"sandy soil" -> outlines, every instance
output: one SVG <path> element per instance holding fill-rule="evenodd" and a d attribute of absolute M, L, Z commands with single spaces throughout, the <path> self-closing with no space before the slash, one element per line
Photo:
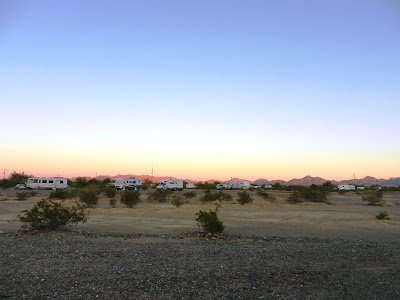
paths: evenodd
<path fill-rule="evenodd" d="M 233 195 L 233 201 L 221 203 L 220 215 L 226 227 L 226 233 L 232 235 L 264 237 L 270 236 L 334 238 L 385 240 L 397 240 L 400 227 L 400 193 L 385 193 L 384 198 L 388 206 L 382 207 L 367 206 L 356 193 L 350 193 L 343 195 L 332 193 L 328 199 L 331 205 L 325 204 L 310 203 L 295 205 L 284 203 L 290 193 L 275 191 L 269 192 L 278 199 L 275 203 L 268 202 L 257 196 L 255 192 L 251 192 L 254 200 L 252 204 L 242 206 L 236 203 L 237 191 L 227 191 Z M 72 228 L 79 231 L 106 233 L 139 234 L 161 235 L 165 234 L 176 235 L 199 230 L 195 221 L 195 213 L 200 209 L 215 208 L 215 203 L 202 204 L 199 198 L 203 195 L 203 191 L 196 190 L 196 197 L 188 200 L 186 204 L 177 209 L 169 203 L 162 203 L 148 202 L 145 190 L 140 197 L 144 200 L 134 208 L 126 208 L 118 203 L 116 208 L 111 208 L 107 197 L 101 197 L 98 209 L 90 209 L 88 222 Z M 2 190 L 0 198 L 0 232 L 12 232 L 19 229 L 20 224 L 16 219 L 17 214 L 24 209 L 29 209 L 35 203 L 43 198 L 47 198 L 49 191 L 39 191 L 39 194 L 24 201 L 16 201 L 16 191 L 10 190 Z M 390 220 L 376 220 L 375 215 L 384 210 L 390 214 Z"/>

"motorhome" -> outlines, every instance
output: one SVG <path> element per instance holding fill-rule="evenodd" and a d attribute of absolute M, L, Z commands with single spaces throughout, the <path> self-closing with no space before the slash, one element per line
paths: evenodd
<path fill-rule="evenodd" d="M 32 178 L 28 178 L 26 184 L 26 188 L 31 189 L 65 189 L 68 187 L 67 178 L 59 177 L 34 177 Z"/>
<path fill-rule="evenodd" d="M 356 186 L 347 184 L 343 184 L 345 185 L 339 185 L 337 186 L 338 190 L 345 191 L 351 191 L 356 189 Z"/>
<path fill-rule="evenodd" d="M 134 189 L 132 190 L 141 189 L 142 185 L 142 179 L 138 178 L 116 178 L 115 181 L 114 185 L 117 190 Z"/>
<path fill-rule="evenodd" d="M 156 188 L 159 190 L 183 190 L 183 180 L 177 179 L 163 179 L 165 180 L 161 180 L 159 184 Z"/>
<path fill-rule="evenodd" d="M 137 190 L 142 188 L 142 179 L 138 178 L 127 178 L 126 181 L 125 185 L 125 189 L 128 189 Z"/>
<path fill-rule="evenodd" d="M 251 185 L 250 181 L 246 180 L 232 180 L 225 182 L 227 189 L 248 189 L 252 186 Z"/>

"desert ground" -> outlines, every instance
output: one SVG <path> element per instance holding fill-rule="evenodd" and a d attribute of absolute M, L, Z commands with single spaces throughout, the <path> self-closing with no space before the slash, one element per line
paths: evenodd
<path fill-rule="evenodd" d="M 111 209 L 108 198 L 102 196 L 98 207 L 88 211 L 89 217 L 87 222 L 58 232 L 21 232 L 16 216 L 22 210 L 30 208 L 41 199 L 48 197 L 49 191 L 41 191 L 35 196 L 23 201 L 16 200 L 16 192 L 12 190 L 0 190 L 0 262 L 2 269 L 0 276 L 0 298 L 46 298 L 75 299 L 79 298 L 128 299 L 194 299 L 252 299 L 256 298 L 303 299 L 360 299 L 400 299 L 400 192 L 384 193 L 385 207 L 367 206 L 356 193 L 337 194 L 333 193 L 328 197 L 329 204 L 322 203 L 286 204 L 289 192 L 269 191 L 277 200 L 273 202 L 266 201 L 252 192 L 253 203 L 244 205 L 236 203 L 237 191 L 227 191 L 234 196 L 232 201 L 222 202 L 219 215 L 227 228 L 218 238 L 206 238 L 198 233 L 202 230 L 195 223 L 195 213 L 200 209 L 215 208 L 215 203 L 201 203 L 200 198 L 204 192 L 195 189 L 197 196 L 178 208 L 169 203 L 157 203 L 146 200 L 146 191 L 141 192 L 143 201 L 133 208 L 126 208 L 119 204 Z M 375 215 L 384 210 L 389 214 L 391 220 L 376 220 Z"/>

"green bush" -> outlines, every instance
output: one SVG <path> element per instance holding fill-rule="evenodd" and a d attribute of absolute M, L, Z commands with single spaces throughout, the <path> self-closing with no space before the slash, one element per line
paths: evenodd
<path fill-rule="evenodd" d="M 237 202 L 242 205 L 249 203 L 252 203 L 253 200 L 252 199 L 250 196 L 249 192 L 245 191 L 243 191 L 238 193 L 239 198 L 238 198 Z"/>
<path fill-rule="evenodd" d="M 186 192 L 182 195 L 186 198 L 192 198 L 196 197 L 196 193 L 192 191 L 188 192 Z"/>
<path fill-rule="evenodd" d="M 90 190 L 80 190 L 78 193 L 80 201 L 86 205 L 88 207 L 92 208 L 98 205 L 98 197 L 96 193 Z"/>
<path fill-rule="evenodd" d="M 116 195 L 116 190 L 114 186 L 109 185 L 107 186 L 106 186 L 104 190 L 104 194 L 109 198 L 114 198 Z"/>
<path fill-rule="evenodd" d="M 362 200 L 367 202 L 367 205 L 376 206 L 383 206 L 383 194 L 381 190 L 377 190 L 379 191 L 369 191 L 365 192 L 362 196 Z"/>
<path fill-rule="evenodd" d="M 390 218 L 389 219 L 389 214 L 385 211 L 380 212 L 377 216 L 376 214 L 376 219 L 383 220 L 389 220 Z"/>
<path fill-rule="evenodd" d="M 208 211 L 204 210 L 199 210 L 196 214 L 197 217 L 196 220 L 199 227 L 202 227 L 205 232 L 213 234 L 222 232 L 224 230 L 225 226 L 223 225 L 223 221 L 219 219 L 218 214 L 218 206 L 215 210 L 211 210 L 211 209 Z"/>
<path fill-rule="evenodd" d="M 168 190 L 160 190 L 156 189 L 149 192 L 148 197 L 149 200 L 152 201 L 157 201 L 161 203 L 164 203 L 168 201 L 173 193 L 172 191 Z"/>
<path fill-rule="evenodd" d="M 74 225 L 80 222 L 85 223 L 87 219 L 82 208 L 78 207 L 79 208 L 73 207 L 69 208 L 64 206 L 60 203 L 53 202 L 45 199 L 40 201 L 30 210 L 23 211 L 22 214 L 18 215 L 19 220 L 23 223 L 23 227 L 29 227 L 32 229 L 49 229 L 53 230 L 70 224 Z"/>
<path fill-rule="evenodd" d="M 176 194 L 172 195 L 171 200 L 171 204 L 173 205 L 177 208 L 178 208 L 184 204 L 183 198 L 179 195 Z"/>
<path fill-rule="evenodd" d="M 121 194 L 120 202 L 126 206 L 127 207 L 131 208 L 135 205 L 140 202 L 140 192 L 136 190 L 124 190 L 126 191 L 122 191 Z"/>

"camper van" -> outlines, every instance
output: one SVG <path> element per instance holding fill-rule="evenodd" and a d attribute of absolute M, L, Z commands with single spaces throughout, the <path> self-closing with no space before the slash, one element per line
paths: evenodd
<path fill-rule="evenodd" d="M 141 189 L 142 185 L 142 179 L 138 178 L 116 178 L 115 181 L 114 185 L 117 190 L 124 190 L 128 189 L 133 190 Z"/>
<path fill-rule="evenodd" d="M 31 189 L 66 189 L 68 186 L 67 182 L 67 178 L 59 177 L 35 177 L 33 178 L 28 178 L 27 182 L 26 183 L 26 188 Z"/>
<path fill-rule="evenodd" d="M 161 181 L 160 181 L 159 185 L 156 188 L 159 190 L 183 190 L 183 180 L 177 179 L 165 179 Z"/>

